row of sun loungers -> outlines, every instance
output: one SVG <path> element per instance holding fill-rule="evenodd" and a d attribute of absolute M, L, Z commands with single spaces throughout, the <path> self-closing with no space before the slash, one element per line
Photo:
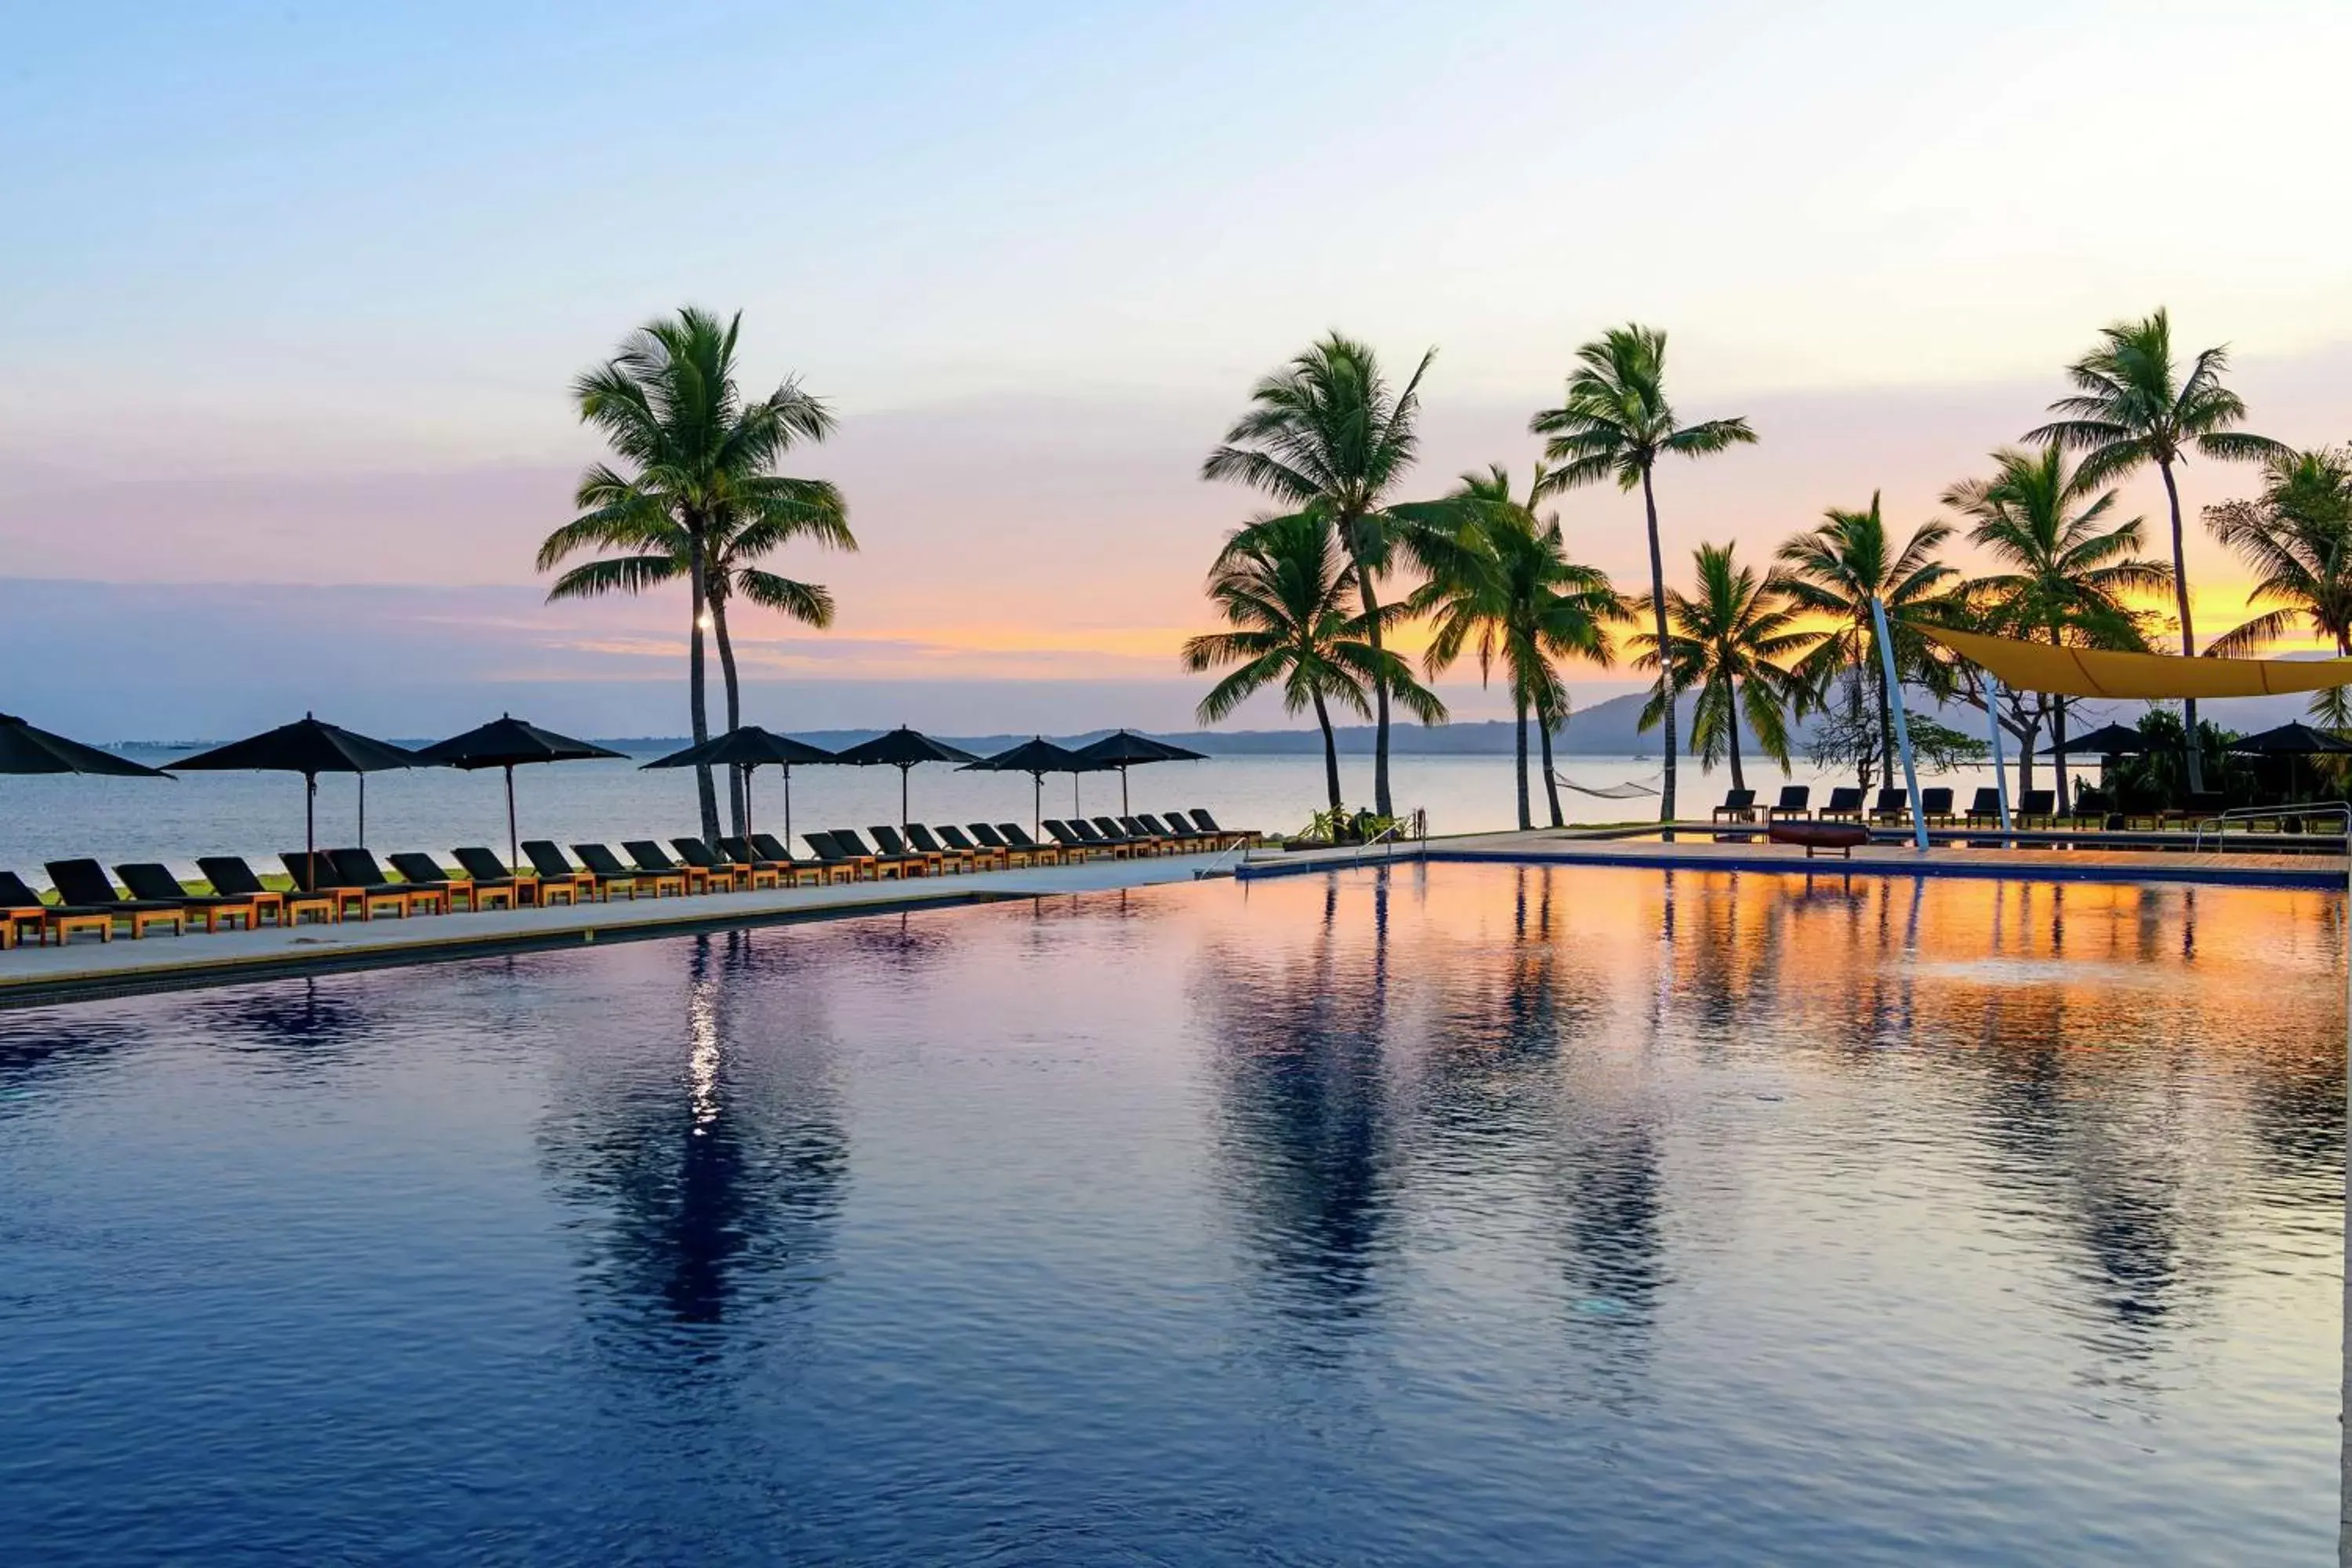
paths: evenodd
<path fill-rule="evenodd" d="M 321 921 L 610 900 L 951 874 L 1137 856 L 1221 850 L 1255 840 L 1256 834 L 1224 830 L 1202 809 L 1185 813 L 1043 823 L 1050 840 L 1039 841 L 1015 823 L 870 827 L 873 843 L 855 829 L 838 828 L 803 834 L 812 854 L 799 858 L 772 833 L 720 838 L 715 846 L 693 837 L 625 841 L 618 853 L 606 845 L 526 841 L 519 847 L 530 868 L 510 867 L 486 847 L 457 848 L 454 873 L 421 852 L 389 855 L 392 875 L 363 847 L 281 854 L 291 888 L 273 889 L 240 857 L 203 857 L 196 863 L 212 890 L 194 893 L 162 863 L 124 863 L 109 869 L 95 858 L 51 861 L 45 868 L 58 899 L 49 902 L 14 871 L 0 871 L 0 948 L 92 935 L 110 942 L 121 928 L 136 940 L 151 933 Z"/>
<path fill-rule="evenodd" d="M 1716 824 L 1808 820 L 1908 826 L 1912 817 L 1907 788 L 1882 788 L 1865 809 L 1865 792 L 1859 787 L 1833 786 L 1828 804 L 1815 810 L 1811 805 L 1811 785 L 1784 785 L 1775 805 L 1759 806 L 1755 789 L 1730 789 L 1710 818 Z M 2087 788 L 2072 815 L 2057 810 L 2055 790 L 2026 790 L 2014 800 L 2011 826 L 2020 828 L 2054 828 L 2106 823 L 2111 814 L 2103 799 L 2095 806 Z M 1979 786 L 1966 813 L 1954 812 L 1954 791 L 1948 786 L 1923 787 L 1920 793 L 1921 812 L 1929 826 L 1991 827 L 2000 826 L 2000 799 L 1997 788 Z M 2169 818 L 2189 822 L 2214 813 L 2143 813 L 2135 815 L 2153 828 Z"/>

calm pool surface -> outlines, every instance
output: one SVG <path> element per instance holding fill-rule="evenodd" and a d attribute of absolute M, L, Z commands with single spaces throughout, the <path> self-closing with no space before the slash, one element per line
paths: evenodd
<path fill-rule="evenodd" d="M 0 1562 L 16 1563 L 2189 1563 L 2324 1562 L 2335 1546 L 2345 1030 L 2342 904 L 2318 894 L 1453 866 L 1163 889 L 285 983 L 0 1016 Z"/>

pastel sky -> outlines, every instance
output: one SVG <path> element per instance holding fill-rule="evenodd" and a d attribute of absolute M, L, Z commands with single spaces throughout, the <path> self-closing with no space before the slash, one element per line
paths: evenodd
<path fill-rule="evenodd" d="M 1370 339 L 1402 368 L 1434 343 L 1423 484 L 1537 455 L 1526 416 L 1554 397 L 1574 344 L 1627 318 L 1668 328 L 1677 401 L 1688 416 L 1748 415 L 1763 445 L 1663 479 L 1669 551 L 1727 536 L 1753 553 L 1878 488 L 1906 523 L 2032 424 L 2102 322 L 2168 304 L 2189 346 L 2230 342 L 2259 429 L 2303 447 L 2352 437 L 2352 205 L 2341 200 L 2341 61 L 2352 56 L 2352 9 L 2339 4 L 1616 6 L 1553 4 L 949 6 L 270 5 L 42 6 L 14 19 L 0 80 L 6 241 L 0 245 L 0 644 L 89 734 L 217 733 L 298 705 L 414 734 L 525 700 L 596 733 L 677 731 L 683 604 L 541 606 L 530 559 L 594 448 L 563 388 L 636 322 L 689 301 L 742 312 L 756 379 L 797 373 L 840 412 L 841 434 L 798 462 L 845 485 L 864 552 L 784 562 L 839 595 L 838 628 L 745 627 L 755 717 L 786 727 L 905 721 L 965 729 L 1183 723 L 1201 687 L 1174 668 L 1211 550 L 1253 502 L 1194 474 L 1254 378 L 1331 326 Z M 179 615 L 215 660 L 115 637 L 68 661 L 26 629 L 132 613 Z M 1573 549 L 1633 584 L 1643 562 L 1637 510 L 1612 490 L 1563 506 Z M 2243 609 L 2241 574 L 2201 538 L 2191 545 L 2202 626 L 2218 631 Z M 2200 467 L 2187 476 L 2192 503 L 2238 493 L 2252 476 Z M 1446 689 L 1466 715 L 1502 711 L 1465 677 Z M 2146 481 L 2126 499 L 2156 521 L 2161 494 Z"/>

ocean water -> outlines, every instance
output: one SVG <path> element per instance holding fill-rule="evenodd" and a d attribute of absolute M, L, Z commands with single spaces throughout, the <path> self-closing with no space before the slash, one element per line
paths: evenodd
<path fill-rule="evenodd" d="M 198 855 L 236 853 L 273 866 L 276 852 L 303 847 L 302 782 L 287 774 L 189 773 L 173 782 L 67 776 L 0 777 L 0 864 L 37 880 L 47 860 L 94 855 L 108 864 L 159 859 L 193 877 Z M 644 771 L 633 761 L 576 763 L 517 769 L 516 794 L 521 837 L 572 842 L 694 834 L 697 801 L 690 770 Z M 1225 826 L 1297 831 L 1326 803 L 1322 762 L 1318 756 L 1216 758 L 1130 770 L 1128 798 L 1136 811 L 1206 807 Z M 459 845 L 505 846 L 508 833 L 502 774 L 427 769 L 374 774 L 366 782 L 366 844 L 381 851 L 423 849 L 443 855 Z M 1392 763 L 1399 809 L 1426 809 L 1433 834 L 1509 828 L 1517 822 L 1510 757 L 1398 757 Z M 924 822 L 1032 821 L 1038 805 L 1030 778 L 925 765 L 908 778 L 909 810 Z M 794 770 L 790 787 L 793 830 L 899 822 L 898 770 L 827 767 Z M 1047 778 L 1042 793 L 1043 816 L 1087 815 L 1121 814 L 1119 776 L 1107 773 Z M 319 781 L 318 840 L 323 847 L 359 840 L 359 783 L 350 774 Z M 1560 758 L 1561 775 L 1596 788 L 1630 781 L 1656 785 L 1657 762 L 1610 757 Z M 1654 799 L 1606 799 L 1563 790 L 1563 816 L 1574 823 L 1601 823 L 1654 817 Z M 753 826 L 782 831 L 786 813 L 777 772 L 758 774 L 752 800 Z M 1702 815 L 1730 787 L 1722 770 L 1707 776 L 1685 762 L 1683 810 Z M 1353 806 L 1371 799 L 1370 759 L 1342 758 L 1343 797 Z M 1941 776 L 1962 805 L 1990 773 L 1970 769 Z M 1781 775 L 1759 769 L 1748 776 L 1763 799 L 1775 798 Z M 1818 805 L 1836 780 L 1801 767 L 1793 781 L 1814 784 Z M 1549 819 L 1538 783 L 1531 804 L 1538 824 Z M 140 760 L 164 764 L 169 753 L 141 753 Z"/>
<path fill-rule="evenodd" d="M 2235 1564 L 2327 1561 L 2336 1518 L 2346 1019 L 2342 901 L 2309 893 L 1446 865 L 1087 895 L 0 1014 L 0 1563 L 551 1563 Z"/>

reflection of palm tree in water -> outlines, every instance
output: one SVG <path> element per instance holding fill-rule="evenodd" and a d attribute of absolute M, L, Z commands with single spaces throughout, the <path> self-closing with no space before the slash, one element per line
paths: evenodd
<path fill-rule="evenodd" d="M 799 986 L 790 1006 L 761 1006 L 757 993 L 776 980 L 764 951 L 748 932 L 695 940 L 689 962 L 684 1061 L 666 1080 L 607 1085 L 612 1096 L 550 1128 L 549 1156 L 570 1204 L 598 1215 L 583 1264 L 598 1315 L 660 1341 L 670 1328 L 740 1322 L 751 1307 L 806 1291 L 829 1245 L 848 1158 L 816 1039 L 808 1029 L 815 997 Z"/>

